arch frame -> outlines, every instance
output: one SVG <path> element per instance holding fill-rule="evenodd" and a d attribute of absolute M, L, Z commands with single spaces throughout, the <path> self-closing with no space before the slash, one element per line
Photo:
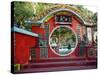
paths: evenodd
<path fill-rule="evenodd" d="M 42 23 L 46 21 L 47 18 L 48 20 L 48 17 L 58 12 L 63 11 L 70 13 L 76 16 L 84 26 L 86 23 L 84 20 L 79 14 L 72 10 L 65 8 L 59 8 L 61 9 L 57 9 L 50 12 L 42 19 L 41 18 L 40 23 Z"/>

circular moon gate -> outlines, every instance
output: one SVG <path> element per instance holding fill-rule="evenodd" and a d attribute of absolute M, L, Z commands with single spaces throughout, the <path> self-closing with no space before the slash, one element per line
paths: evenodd
<path fill-rule="evenodd" d="M 50 49 L 56 54 L 62 56 L 66 56 L 71 54 L 75 49 L 77 45 L 77 41 L 78 43 L 76 34 L 73 30 L 73 29 L 67 26 L 58 26 L 54 28 L 51 33 L 49 37 L 49 41 Z"/>

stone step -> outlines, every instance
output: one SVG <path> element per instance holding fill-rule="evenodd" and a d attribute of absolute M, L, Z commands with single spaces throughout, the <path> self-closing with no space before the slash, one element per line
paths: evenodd
<path fill-rule="evenodd" d="M 96 60 L 88 60 L 90 61 L 86 60 L 82 60 L 78 61 L 65 61 L 53 62 L 55 61 L 50 62 L 46 62 L 32 63 L 22 65 L 21 69 L 22 67 L 22 69 L 26 69 L 30 68 L 28 69 L 33 68 L 41 68 L 52 67 L 56 67 L 67 66 L 65 67 L 70 66 L 81 66 L 86 65 L 84 66 L 88 65 L 86 66 L 91 65 L 96 65 Z"/>
<path fill-rule="evenodd" d="M 74 70 L 78 70 L 91 69 L 96 69 L 98 67 L 96 65 L 92 65 L 91 67 L 91 65 L 89 66 L 85 65 L 87 66 L 69 66 L 65 67 L 67 66 L 54 67 L 49 67 L 41 68 L 43 67 L 39 68 L 36 68 L 24 69 L 17 73 L 28 73 L 41 72 L 46 72 L 50 71 L 48 72 L 53 71 L 63 71 Z"/>
<path fill-rule="evenodd" d="M 53 62 L 66 61 L 78 61 L 82 60 L 80 61 L 85 60 L 89 60 L 87 59 L 92 60 L 98 60 L 95 58 L 87 58 L 89 59 L 83 58 L 52 58 L 54 59 L 50 58 L 48 59 L 44 59 L 34 60 L 34 59 L 29 61 L 29 63 L 37 63 L 42 62 L 40 63 L 44 62 L 42 63 L 47 62 L 52 62 L 53 60 Z"/>

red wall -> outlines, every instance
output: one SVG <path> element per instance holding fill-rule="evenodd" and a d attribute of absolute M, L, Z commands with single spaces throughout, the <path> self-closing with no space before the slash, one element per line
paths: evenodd
<path fill-rule="evenodd" d="M 41 34 L 43 38 L 45 35 L 45 31 L 42 27 L 41 29 L 40 26 L 34 26 L 33 24 L 32 29 L 32 31 L 38 34 Z M 49 19 L 47 23 L 49 23 L 50 27 L 49 25 L 50 28 L 49 29 L 50 33 L 56 26 L 60 26 L 56 24 L 55 23 L 55 18 L 53 17 Z M 79 23 L 79 21 L 74 17 L 72 17 L 72 24 L 67 26 L 70 26 L 76 33 L 76 28 L 78 27 L 76 27 Z M 55 54 L 50 48 L 50 46 L 48 52 L 48 57 L 51 58 L 58 57 L 62 57 L 60 56 Z M 67 58 L 72 57 L 74 57 L 72 58 L 76 57 L 75 53 L 76 55 L 76 50 L 68 56 L 62 56 L 65 57 L 69 57 Z M 38 55 L 39 53 L 38 57 L 39 58 L 40 58 L 39 55 L 40 56 L 39 52 L 41 51 L 38 51 Z M 38 49 L 40 50 L 39 47 Z"/>
<path fill-rule="evenodd" d="M 54 28 L 57 26 L 58 26 L 60 25 L 56 25 L 55 22 L 55 18 L 53 16 L 50 20 L 48 20 L 49 25 L 50 23 L 50 33 L 53 29 Z M 72 24 L 70 26 L 76 33 L 76 27 L 79 23 L 79 22 L 76 18 L 72 17 Z M 58 55 L 56 55 L 49 47 L 48 54 L 49 54 L 48 56 L 49 58 L 58 57 L 62 57 Z M 67 58 L 72 57 L 73 57 L 73 58 L 77 56 L 75 54 L 76 50 L 68 56 L 62 56 L 65 57 L 69 57 Z M 69 25 L 68 24 L 68 26 L 69 26 Z"/>
<path fill-rule="evenodd" d="M 45 30 L 39 26 L 34 26 L 33 24 L 32 28 L 32 32 L 39 34 L 43 35 L 41 36 L 44 37 L 45 35 Z"/>
<path fill-rule="evenodd" d="M 35 47 L 37 44 L 38 38 L 27 35 L 15 32 L 15 49 L 14 53 L 15 51 L 14 61 L 15 59 L 14 63 L 17 64 L 24 64 L 28 62 L 30 54 L 30 49 L 31 47 Z"/>

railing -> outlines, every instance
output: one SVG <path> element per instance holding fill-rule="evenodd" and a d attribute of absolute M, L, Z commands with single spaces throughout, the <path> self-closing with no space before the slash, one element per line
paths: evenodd
<path fill-rule="evenodd" d="M 75 51 L 77 57 L 85 57 L 87 59 L 92 59 L 97 58 L 97 47 L 93 45 L 84 45 L 82 46 L 78 45 L 76 49 L 76 53 Z"/>

